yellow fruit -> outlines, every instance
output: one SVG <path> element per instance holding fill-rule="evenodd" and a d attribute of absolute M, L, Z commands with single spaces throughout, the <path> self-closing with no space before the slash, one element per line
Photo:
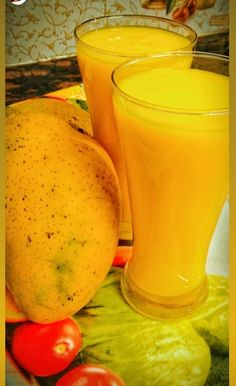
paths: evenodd
<path fill-rule="evenodd" d="M 15 303 L 14 299 L 8 289 L 6 287 L 5 296 L 5 319 L 7 323 L 16 323 L 20 322 L 25 321 L 27 320 L 26 316 L 20 311 Z"/>
<path fill-rule="evenodd" d="M 15 115 L 19 116 L 19 115 L 31 113 L 36 113 L 40 112 L 49 113 L 53 114 L 67 121 L 70 125 L 72 127 L 78 131 L 84 132 L 92 134 L 91 121 L 88 113 L 78 106 L 67 103 L 62 100 L 58 100 L 54 98 L 43 97 L 27 100 L 8 106 L 6 111 L 7 115 L 12 117 Z"/>
<path fill-rule="evenodd" d="M 17 305 L 27 318 L 38 323 L 48 323 L 63 319 L 79 310 L 93 297 L 109 271 L 116 250 L 119 231 L 120 209 L 120 198 L 118 182 L 112 162 L 103 148 L 90 137 L 77 132 L 63 119 L 47 112 L 25 112 L 13 115 L 9 110 L 6 125 L 6 283 Z"/>

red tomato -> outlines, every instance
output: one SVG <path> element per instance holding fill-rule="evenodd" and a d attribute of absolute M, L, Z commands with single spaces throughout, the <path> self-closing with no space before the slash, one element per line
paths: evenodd
<path fill-rule="evenodd" d="M 87 364 L 85 365 L 81 365 L 71 370 L 63 376 L 58 380 L 55 386 L 126 386 L 119 376 L 115 374 L 110 370 L 102 366 L 95 364 Z"/>
<path fill-rule="evenodd" d="M 12 337 L 12 354 L 20 366 L 29 372 L 37 376 L 48 376 L 59 373 L 67 367 L 73 360 L 82 344 L 82 338 L 77 324 L 72 319 L 68 318 L 64 320 L 49 324 L 41 324 L 30 322 L 23 323 L 14 330 Z"/>
<path fill-rule="evenodd" d="M 120 256 L 115 256 L 114 260 L 113 258 L 112 266 L 119 267 L 124 267 L 128 260 L 128 258 Z"/>

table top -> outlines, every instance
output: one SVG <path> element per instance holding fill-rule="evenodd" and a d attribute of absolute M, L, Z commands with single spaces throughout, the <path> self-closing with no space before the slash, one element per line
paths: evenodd
<path fill-rule="evenodd" d="M 6 105 L 37 96 L 41 96 L 49 92 L 55 91 L 82 83 L 76 56 L 59 59 L 54 59 L 47 61 L 13 66 L 6 68 L 6 88 L 5 99 Z M 229 55 L 229 35 L 227 31 L 226 33 L 217 34 L 199 37 L 196 49 L 197 51 L 210 52 L 225 55 Z"/>

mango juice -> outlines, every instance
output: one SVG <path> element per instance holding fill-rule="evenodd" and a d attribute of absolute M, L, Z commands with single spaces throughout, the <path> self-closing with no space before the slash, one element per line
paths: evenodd
<path fill-rule="evenodd" d="M 184 295 L 192 294 L 203 285 L 206 277 L 205 267 L 209 244 L 220 213 L 228 193 L 228 114 L 224 113 L 228 108 L 228 98 L 229 92 L 228 77 L 203 70 L 187 68 L 155 68 L 136 72 L 116 82 L 119 88 L 114 90 L 113 99 L 116 120 L 124 150 L 131 201 L 134 236 L 133 256 L 126 268 L 126 278 L 133 290 L 152 301 L 164 301 L 172 307 L 176 306 L 173 299 L 179 297 L 182 303 Z"/>
<path fill-rule="evenodd" d="M 120 239 L 128 239 L 132 238 L 130 222 L 131 224 L 130 209 L 126 177 L 123 158 L 120 147 L 119 139 L 114 120 L 111 92 L 111 74 L 114 68 L 119 64 L 133 57 L 164 51 L 187 48 L 191 50 L 197 36 L 193 33 L 192 39 L 164 29 L 145 26 L 129 26 L 113 26 L 95 29 L 80 35 L 77 42 L 77 49 L 78 61 L 88 103 L 92 122 L 94 136 L 103 146 L 111 157 L 117 172 L 121 188 L 122 202 L 122 227 Z M 128 24 L 132 22 L 132 16 L 129 16 Z M 143 18 L 147 24 L 148 17 L 143 17 Z M 149 18 L 154 20 L 159 18 Z"/>

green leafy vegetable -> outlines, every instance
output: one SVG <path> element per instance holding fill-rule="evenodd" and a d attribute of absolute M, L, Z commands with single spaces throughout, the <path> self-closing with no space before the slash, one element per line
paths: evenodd
<path fill-rule="evenodd" d="M 210 275 L 208 279 L 209 281 L 209 293 L 207 301 L 191 318 L 193 325 L 198 332 L 206 341 L 211 348 L 215 351 L 221 353 L 228 353 L 229 349 L 229 327 L 228 323 L 229 319 L 229 298 L 228 283 L 226 278 L 217 276 Z"/>
<path fill-rule="evenodd" d="M 209 277 L 209 297 L 206 303 L 190 318 L 184 320 L 172 322 L 156 321 L 146 318 L 132 310 L 127 304 L 120 293 L 120 269 L 113 269 L 105 281 L 103 286 L 88 306 L 79 312 L 75 317 L 80 326 L 83 336 L 84 345 L 83 350 L 83 358 L 85 362 L 100 363 L 110 368 L 121 376 L 128 386 L 156 386 L 201 386 L 205 385 L 210 369 L 211 356 L 209 347 L 216 350 L 223 349 L 225 353 L 228 349 L 228 344 L 226 339 L 228 326 L 227 319 L 227 280 L 215 276 Z"/>
<path fill-rule="evenodd" d="M 205 386 L 229 386 L 229 359 L 228 355 L 221 355 L 213 353 L 212 356 L 212 363 L 210 373 L 206 383 Z"/>
<path fill-rule="evenodd" d="M 88 105 L 86 101 L 87 100 L 74 98 L 70 98 L 67 100 L 71 101 L 69 102 L 75 105 L 78 105 L 84 110 L 88 112 Z"/>
<path fill-rule="evenodd" d="M 129 386 L 229 386 L 228 331 L 228 283 L 226 278 L 215 276 L 209 276 L 209 295 L 206 303 L 189 318 L 178 322 L 164 322 L 148 319 L 132 310 L 126 303 L 120 291 L 120 269 L 114 267 L 104 282 L 102 287 L 92 301 L 82 310 L 74 316 L 78 323 L 83 336 L 83 348 L 69 368 L 65 372 L 81 363 L 98 363 L 103 364 L 119 374 Z M 57 376 L 36 379 L 41 386 L 54 386 L 61 373 Z"/>

